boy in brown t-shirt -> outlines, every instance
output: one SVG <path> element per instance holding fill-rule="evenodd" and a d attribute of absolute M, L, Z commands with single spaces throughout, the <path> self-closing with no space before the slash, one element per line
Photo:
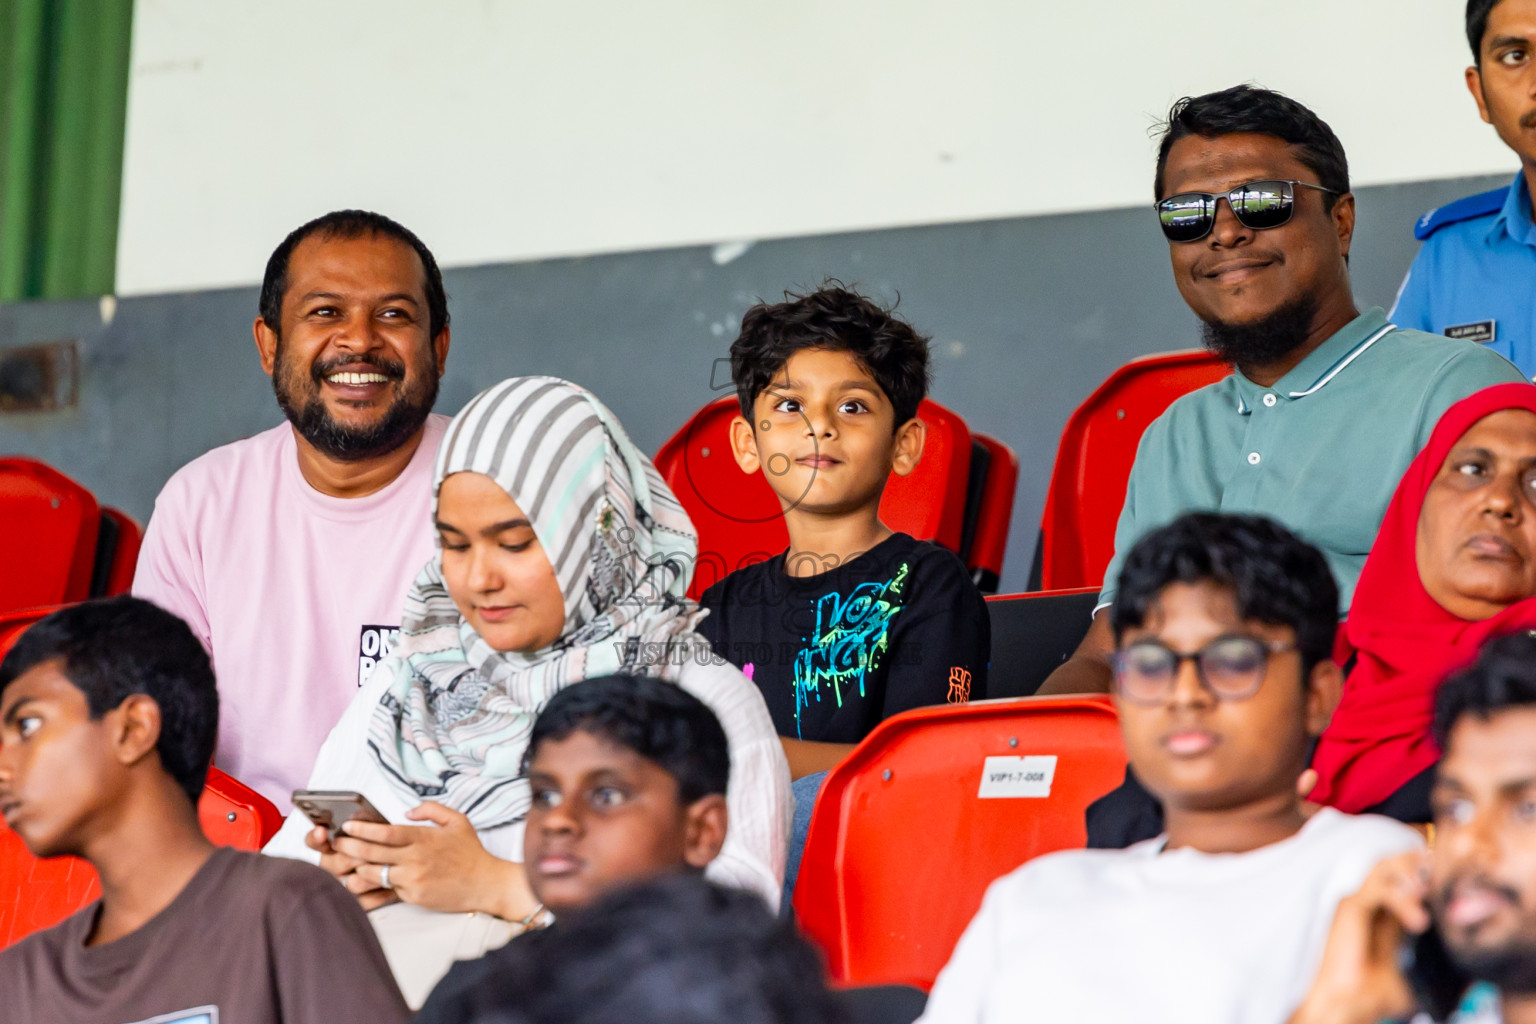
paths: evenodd
<path fill-rule="evenodd" d="M 0 815 L 38 857 L 79 856 L 99 871 L 103 897 L 77 915 L 0 953 L 0 990 L 5 1019 L 59 1024 L 291 1024 L 308 1021 L 402 1024 L 410 1016 L 365 916 L 353 898 L 323 871 L 306 864 L 214 847 L 201 832 L 196 807 L 217 734 L 218 702 L 212 665 L 185 622 L 147 602 L 125 596 L 69 607 L 32 626 L 0 664 Z"/>

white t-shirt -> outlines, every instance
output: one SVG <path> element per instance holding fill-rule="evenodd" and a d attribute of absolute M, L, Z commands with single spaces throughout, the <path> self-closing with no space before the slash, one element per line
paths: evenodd
<path fill-rule="evenodd" d="M 1338 902 L 1356 890 L 1379 860 L 1423 845 L 1417 831 L 1375 815 L 1352 816 L 1324 807 L 1289 839 L 1243 854 L 1207 854 L 1187 848 L 1163 852 L 1163 837 L 1120 850 L 1068 850 L 1040 857 L 994 882 L 935 984 L 920 1024 L 1126 1024 L 1131 1021 L 1177 1024 L 1282 1024 L 1302 1001 L 1316 973 Z"/>
<path fill-rule="evenodd" d="M 308 780 L 317 750 L 375 664 L 392 647 L 409 585 L 435 551 L 431 522 L 433 461 L 449 417 L 433 415 L 409 464 L 397 479 L 376 493 L 351 500 L 324 495 L 306 483 L 298 466 L 297 443 L 289 423 L 206 453 L 177 472 L 158 496 L 138 563 L 132 592 L 184 618 L 211 654 L 218 680 L 221 708 L 216 764 L 287 811 L 292 791 Z"/>

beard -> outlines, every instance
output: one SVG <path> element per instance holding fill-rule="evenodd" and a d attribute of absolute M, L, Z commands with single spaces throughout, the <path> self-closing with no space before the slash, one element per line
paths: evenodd
<path fill-rule="evenodd" d="M 1281 306 L 1265 316 L 1246 322 L 1226 322 L 1202 319 L 1202 342 L 1209 351 L 1239 368 L 1264 366 L 1276 363 L 1306 341 L 1317 310 L 1317 301 L 1310 295 Z"/>
<path fill-rule="evenodd" d="M 1528 995 L 1536 992 L 1536 940 L 1528 938 L 1496 948 L 1486 949 L 1457 950 L 1447 944 L 1453 962 L 1467 977 L 1492 983 L 1504 993 L 1511 995 Z"/>
<path fill-rule="evenodd" d="M 1520 891 L 1495 879 L 1483 878 L 1475 880 L 1475 884 L 1500 896 L 1519 912 L 1520 924 L 1516 932 L 1495 945 L 1459 945 L 1449 933 L 1441 931 L 1443 944 L 1453 963 L 1465 975 L 1473 979 L 1490 982 L 1507 994 L 1536 994 L 1536 938 L 1532 935 L 1536 919 L 1527 909 Z M 1442 920 L 1458 879 L 1452 878 L 1440 886 L 1430 902 L 1431 916 Z"/>
<path fill-rule="evenodd" d="M 315 448 L 332 459 L 343 462 L 358 462 L 378 457 L 400 448 L 421 428 L 434 405 L 439 391 L 439 377 L 429 349 L 427 358 L 410 373 L 403 362 L 370 353 L 313 363 L 306 374 L 300 367 L 288 365 L 282 342 L 279 338 L 272 383 L 277 402 L 296 431 Z M 332 417 L 320 393 L 324 378 L 342 365 L 354 366 L 365 364 L 395 383 L 395 396 L 381 417 L 369 425 L 349 426 Z"/>

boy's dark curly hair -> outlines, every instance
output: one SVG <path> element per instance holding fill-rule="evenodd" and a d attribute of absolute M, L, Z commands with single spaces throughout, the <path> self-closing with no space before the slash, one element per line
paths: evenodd
<path fill-rule="evenodd" d="M 835 280 L 825 281 L 820 289 L 800 296 L 786 291 L 783 303 L 757 303 L 744 313 L 740 334 L 731 346 L 731 369 L 743 415 L 751 421 L 755 399 L 767 389 L 795 352 L 815 348 L 850 352 L 870 373 L 894 407 L 896 428 L 913 419 L 930 383 L 928 338 L 888 310 Z"/>
<path fill-rule="evenodd" d="M 527 774 L 542 743 L 563 741 L 576 732 L 590 733 L 663 767 L 677 782 L 680 800 L 686 805 L 709 795 L 727 793 L 730 771 L 730 754 L 727 736 L 714 712 L 698 698 L 672 683 L 644 676 L 617 674 L 574 683 L 551 698 L 534 722 L 524 757 L 522 773 Z"/>

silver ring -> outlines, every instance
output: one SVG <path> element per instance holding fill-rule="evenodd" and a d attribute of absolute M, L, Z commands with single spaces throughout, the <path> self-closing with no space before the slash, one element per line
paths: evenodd
<path fill-rule="evenodd" d="M 384 865 L 381 870 L 380 881 L 381 888 L 387 889 L 391 888 L 389 880 L 390 865 Z"/>

